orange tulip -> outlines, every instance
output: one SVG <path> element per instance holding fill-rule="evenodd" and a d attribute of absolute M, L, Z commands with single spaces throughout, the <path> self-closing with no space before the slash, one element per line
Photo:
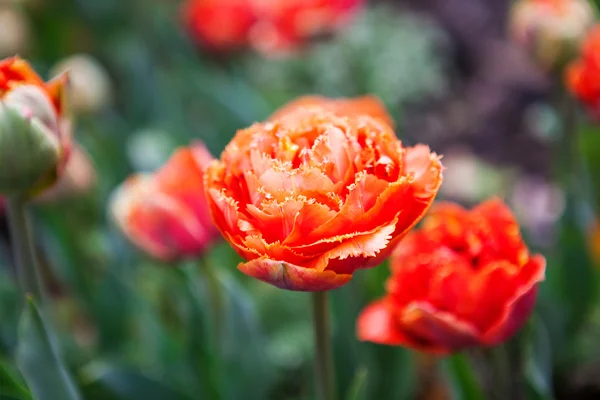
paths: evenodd
<path fill-rule="evenodd" d="M 203 145 L 198 144 L 192 147 L 178 150 L 162 168 L 152 175 L 136 175 L 130 178 L 116 191 L 111 203 L 111 209 L 116 221 L 123 232 L 132 242 L 151 256 L 164 261 L 172 261 L 183 258 L 191 258 L 200 256 L 218 236 L 218 232 L 211 222 L 204 194 L 203 171 L 213 158 Z"/>
<path fill-rule="evenodd" d="M 347 98 L 329 99 L 325 97 L 316 95 L 303 96 L 285 105 L 275 112 L 270 118 L 271 121 L 293 112 L 300 108 L 318 106 L 339 116 L 343 116 L 353 114 L 364 114 L 381 120 L 392 127 L 394 126 L 394 122 L 392 118 L 388 113 L 383 104 L 376 96 L 369 95 L 353 98 Z"/>
<path fill-rule="evenodd" d="M 36 74 L 27 62 L 17 57 L 0 61 L 0 160 L 0 191 L 4 194 L 22 193 L 35 194 L 55 183 L 65 168 L 71 149 L 71 124 L 66 111 L 65 92 L 67 78 L 64 74 L 47 83 Z"/>
<path fill-rule="evenodd" d="M 499 200 L 490 200 L 469 211 L 455 204 L 439 204 L 424 221 L 422 228 L 410 234 L 393 252 L 391 263 L 392 274 L 387 285 L 387 295 L 367 307 L 358 318 L 357 331 L 359 339 L 387 345 L 401 345 L 432 353 L 446 353 L 474 346 L 493 346 L 505 341 L 521 328 L 531 313 L 535 302 L 538 285 L 545 277 L 545 258 L 540 255 L 531 255 L 521 238 L 518 225 L 511 211 Z"/>
<path fill-rule="evenodd" d="M 301 107 L 270 120 L 239 131 L 221 155 L 221 159 L 210 166 L 206 175 L 206 192 L 213 220 L 224 236 L 239 254 L 248 261 L 237 266 L 244 273 L 281 288 L 305 291 L 322 291 L 342 286 L 350 280 L 354 270 L 376 266 L 385 258 L 394 244 L 416 224 L 431 205 L 442 181 L 442 166 L 438 156 L 422 145 L 404 149 L 389 125 L 378 119 L 356 113 L 331 112 L 326 104 Z"/>

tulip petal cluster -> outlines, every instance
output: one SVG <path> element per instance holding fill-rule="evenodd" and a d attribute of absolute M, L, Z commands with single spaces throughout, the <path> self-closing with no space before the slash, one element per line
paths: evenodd
<path fill-rule="evenodd" d="M 423 145 L 405 148 L 382 116 L 387 113 L 375 99 L 363 98 L 363 102 L 374 116 L 358 113 L 355 100 L 321 100 L 284 108 L 269 120 L 238 131 L 217 162 L 207 169 L 205 189 L 213 220 L 224 236 L 238 253 L 248 261 L 237 266 L 245 274 L 284 289 L 304 291 L 320 291 L 336 288 L 348 282 L 355 270 L 376 266 L 389 254 L 393 245 L 417 223 L 431 205 L 442 181 L 442 167 L 439 157 Z M 345 109 L 344 103 L 352 106 Z"/>
<path fill-rule="evenodd" d="M 445 353 L 475 346 L 493 346 L 507 340 L 523 325 L 534 307 L 538 285 L 545 277 L 545 259 L 540 255 L 531 255 L 521 237 L 518 224 L 510 210 L 499 200 L 495 199 L 484 202 L 470 211 L 454 204 L 438 204 L 424 220 L 422 228 L 409 234 L 394 251 L 391 260 L 392 274 L 387 283 L 387 296 L 366 307 L 360 315 L 357 324 L 358 339 L 383 344 L 405 346 L 431 353 Z"/>
<path fill-rule="evenodd" d="M 47 83 L 36 74 L 27 62 L 17 57 L 0 61 L 0 193 L 7 195 L 18 194 L 28 196 L 34 195 L 53 185 L 64 169 L 71 151 L 71 125 L 66 108 L 65 93 L 68 77 L 64 74 Z"/>
<path fill-rule="evenodd" d="M 113 195 L 110 208 L 117 224 L 129 240 L 152 257 L 167 262 L 187 258 L 200 257 L 219 235 L 210 218 L 204 194 L 203 174 L 206 167 L 214 159 L 202 144 L 197 144 L 191 147 L 177 150 L 166 164 L 153 174 L 141 174 L 132 176 L 121 185 Z"/>
<path fill-rule="evenodd" d="M 225 51 L 245 47 L 249 45 L 267 54 L 285 52 L 296 48 L 312 37 L 333 31 L 347 21 L 361 5 L 362 0 L 277 0 L 273 1 L 251 0 L 189 0 L 183 7 L 183 19 L 192 36 L 201 44 L 209 49 Z"/>

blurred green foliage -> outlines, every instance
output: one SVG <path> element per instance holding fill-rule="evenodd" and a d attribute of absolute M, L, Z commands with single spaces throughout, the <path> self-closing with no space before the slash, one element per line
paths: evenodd
<path fill-rule="evenodd" d="M 9 251 L 0 247 L 3 268 L 0 287 L 0 399 L 84 399 L 99 400 L 206 399 L 311 399 L 312 351 L 309 298 L 305 293 L 286 292 L 246 278 L 234 268 L 240 259 L 225 243 L 216 246 L 204 261 L 215 273 L 207 276 L 205 265 L 164 266 L 135 252 L 116 231 L 105 208 L 112 190 L 136 169 L 153 169 L 162 163 L 175 147 L 199 138 L 217 155 L 237 130 L 263 118 L 288 100 L 308 92 L 342 97 L 374 92 L 386 102 L 399 122 L 408 106 L 442 94 L 449 89 L 445 35 L 431 21 L 387 7 L 369 9 L 336 37 L 317 43 L 299 54 L 284 59 L 269 59 L 246 53 L 216 57 L 196 49 L 179 26 L 176 2 L 153 0 L 33 0 L 22 5 L 32 29 L 30 48 L 24 54 L 43 75 L 66 56 L 78 53 L 92 54 L 108 71 L 112 81 L 113 103 L 96 113 L 77 116 L 77 141 L 91 154 L 99 180 L 94 190 L 80 198 L 36 206 L 36 237 L 43 263 L 56 283 L 50 312 L 56 322 L 56 337 L 50 338 L 40 311 L 30 302 L 21 315 L 20 300 L 11 276 Z M 567 376 L 575 366 L 599 359 L 598 344 L 589 336 L 599 332 L 597 297 L 598 274 L 586 247 L 588 226 L 600 201 L 597 193 L 582 197 L 582 190 L 567 191 L 564 215 L 557 227 L 560 245 L 549 251 L 548 276 L 540 291 L 539 306 L 527 332 L 527 358 L 521 361 L 533 399 L 551 399 L 555 376 Z M 383 294 L 388 271 L 387 265 L 358 273 L 350 284 L 332 293 L 335 357 L 338 391 L 349 399 L 413 399 L 420 388 L 419 356 L 407 350 L 358 342 L 355 337 L 355 318 L 364 305 Z M 470 358 L 460 355 L 445 360 L 439 372 L 456 399 L 484 399 Z M 598 181 L 600 153 L 599 128 L 590 126 L 580 135 L 585 153 L 586 187 Z M 215 314 L 220 315 L 220 329 L 215 328 Z M 220 291 L 218 299 L 213 296 L 215 282 Z M 65 365 L 55 354 L 60 347 Z M 16 357 L 18 367 L 5 361 Z"/>

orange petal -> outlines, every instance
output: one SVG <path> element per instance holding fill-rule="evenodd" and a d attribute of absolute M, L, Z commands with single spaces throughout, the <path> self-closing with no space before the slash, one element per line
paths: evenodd
<path fill-rule="evenodd" d="M 495 323 L 484 333 L 484 341 L 491 346 L 502 342 L 509 338 L 519 329 L 520 329 L 531 314 L 535 305 L 538 284 L 545 279 L 545 260 L 540 254 L 532 257 L 528 264 L 524 266 L 519 278 L 522 282 L 511 298 L 506 301 L 501 315 Z"/>
<path fill-rule="evenodd" d="M 438 310 L 429 304 L 424 302 L 412 302 L 403 311 L 400 318 L 400 325 L 402 329 L 410 334 L 423 340 L 423 342 L 428 343 L 436 349 L 440 348 L 454 351 L 479 344 L 480 342 L 480 335 L 476 328 L 468 322 L 457 319 L 453 314 Z"/>
<path fill-rule="evenodd" d="M 344 285 L 351 280 L 352 275 L 338 274 L 332 271 L 327 271 L 319 272 L 315 270 L 301 267 L 282 261 L 273 260 L 266 258 L 260 258 L 248 262 L 239 264 L 238 269 L 248 275 L 280 288 L 289 290 L 300 291 L 322 291 L 334 289 Z"/>
<path fill-rule="evenodd" d="M 415 348 L 420 348 L 424 344 L 411 337 L 406 335 L 399 327 L 396 316 L 393 312 L 394 308 L 385 298 L 372 303 L 362 310 L 357 320 L 357 339 L 363 341 L 368 341 L 380 344 L 391 345 L 400 345 Z"/>

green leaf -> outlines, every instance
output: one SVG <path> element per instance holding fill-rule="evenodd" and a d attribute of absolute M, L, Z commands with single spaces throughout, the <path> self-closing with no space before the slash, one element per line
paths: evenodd
<path fill-rule="evenodd" d="M 28 389 L 24 385 L 21 379 L 9 366 L 7 362 L 0 362 L 0 393 L 5 396 L 11 396 L 11 398 L 22 400 L 31 399 L 31 395 Z"/>
<path fill-rule="evenodd" d="M 367 399 L 367 395 L 366 390 L 367 384 L 368 370 L 364 367 L 358 370 L 352 383 L 348 391 L 346 398 L 348 400 L 360 400 Z"/>
<path fill-rule="evenodd" d="M 192 399 L 157 380 L 138 372 L 121 368 L 103 367 L 89 383 L 84 386 L 83 390 L 86 400 L 188 400 Z"/>
<path fill-rule="evenodd" d="M 452 393 L 452 398 L 464 400 L 485 400 L 485 397 L 478 382 L 477 378 L 473 373 L 473 371 L 469 362 L 464 354 L 457 354 L 444 359 L 444 367 Z"/>
<path fill-rule="evenodd" d="M 553 399 L 552 378 L 552 368 L 553 364 L 551 342 L 549 336 L 548 330 L 540 318 L 534 318 L 531 336 L 529 354 L 526 367 L 526 376 L 527 382 L 533 392 L 534 397 L 539 400 L 549 400 Z"/>
<path fill-rule="evenodd" d="M 32 298 L 28 298 L 26 305 L 19 324 L 19 340 L 16 354 L 17 364 L 31 391 L 35 400 L 69 400 L 82 399 L 59 354 L 56 349 L 49 329 Z"/>

